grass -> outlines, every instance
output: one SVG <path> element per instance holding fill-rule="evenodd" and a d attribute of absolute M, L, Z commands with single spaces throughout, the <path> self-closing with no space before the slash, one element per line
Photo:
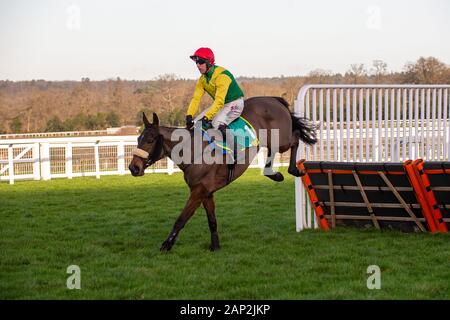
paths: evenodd
<path fill-rule="evenodd" d="M 188 191 L 180 174 L 173 175 L 151 174 L 138 179 L 128 176 L 117 176 L 63 180 L 18 182 L 14 185 L 0 183 L 0 299 L 450 299 L 450 236 L 446 234 L 408 234 L 390 231 L 339 229 L 328 232 L 311 230 L 295 233 L 294 194 L 294 180 L 282 169 L 286 179 L 283 183 L 275 183 L 260 175 L 259 170 L 250 170 L 236 182 L 216 194 L 216 210 L 222 249 L 217 252 L 208 252 L 210 237 L 204 209 L 199 209 L 182 232 L 171 252 L 162 255 L 158 249 L 167 236 L 187 197 Z M 81 270 L 81 290 L 68 290 L 66 286 L 68 265 L 78 265 Z M 381 290 L 369 290 L 366 285 L 368 265 L 378 265 L 381 269 Z"/>

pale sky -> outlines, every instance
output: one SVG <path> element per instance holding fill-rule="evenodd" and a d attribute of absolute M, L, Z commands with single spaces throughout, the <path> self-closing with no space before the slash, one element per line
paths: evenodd
<path fill-rule="evenodd" d="M 195 66 L 188 57 L 199 47 L 208 46 L 215 52 L 217 64 L 228 68 L 236 77 L 243 76 L 262 77 L 304 75 L 317 68 L 344 73 L 352 63 L 365 63 L 369 68 L 373 60 L 380 59 L 386 62 L 389 70 L 400 71 L 406 62 L 416 60 L 421 56 L 433 56 L 448 64 L 450 60 L 450 1 L 446 0 L 279 0 L 227 0 L 188 1 L 176 0 L 0 0 L 0 79 L 19 80 L 43 79 L 48 80 L 79 80 L 86 76 L 93 80 L 101 80 L 118 76 L 124 79 L 149 80 L 163 74 L 171 73 L 183 78 L 197 78 L 199 74 Z"/>

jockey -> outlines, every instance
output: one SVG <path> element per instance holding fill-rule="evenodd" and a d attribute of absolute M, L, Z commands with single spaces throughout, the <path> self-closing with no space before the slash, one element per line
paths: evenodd
<path fill-rule="evenodd" d="M 231 73 L 223 67 L 215 65 L 215 61 L 214 54 L 211 49 L 202 47 L 197 50 L 190 57 L 195 63 L 201 75 L 197 82 L 194 94 L 187 111 L 186 118 L 186 128 L 190 129 L 194 126 L 194 121 L 201 121 L 204 127 L 208 128 L 213 127 L 221 131 L 224 141 L 226 140 L 226 126 L 240 116 L 244 107 L 244 94 Z M 212 105 L 200 114 L 193 120 L 193 118 L 199 109 L 200 101 L 205 91 L 212 97 L 214 101 Z"/>

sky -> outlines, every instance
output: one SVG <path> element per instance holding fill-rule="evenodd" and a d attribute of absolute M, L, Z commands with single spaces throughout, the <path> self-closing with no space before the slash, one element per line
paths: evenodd
<path fill-rule="evenodd" d="M 199 76 L 198 71 L 189 57 L 198 47 L 210 47 L 215 53 L 216 63 L 228 69 L 237 77 L 269 77 L 305 75 L 312 70 L 319 69 L 345 73 L 353 63 L 364 63 L 368 69 L 376 58 L 388 63 L 388 70 L 401 71 L 405 63 L 415 61 L 422 56 L 433 56 L 446 63 L 450 64 L 450 0 L 317 0 L 313 1 L 293 0 L 220 0 L 196 1 L 168 0 L 0 0 L 0 79 L 17 81 L 34 79 L 57 80 L 81 80 L 84 76 L 96 81 L 117 77 L 130 80 L 151 80 L 163 74 L 174 74 L 179 77 L 193 79 Z"/>

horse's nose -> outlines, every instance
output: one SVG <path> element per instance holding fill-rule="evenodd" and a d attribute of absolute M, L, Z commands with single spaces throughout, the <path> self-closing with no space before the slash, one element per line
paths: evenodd
<path fill-rule="evenodd" d="M 137 166 L 130 164 L 129 167 L 129 169 L 133 176 L 134 176 L 138 175 L 139 171 L 139 168 Z"/>

